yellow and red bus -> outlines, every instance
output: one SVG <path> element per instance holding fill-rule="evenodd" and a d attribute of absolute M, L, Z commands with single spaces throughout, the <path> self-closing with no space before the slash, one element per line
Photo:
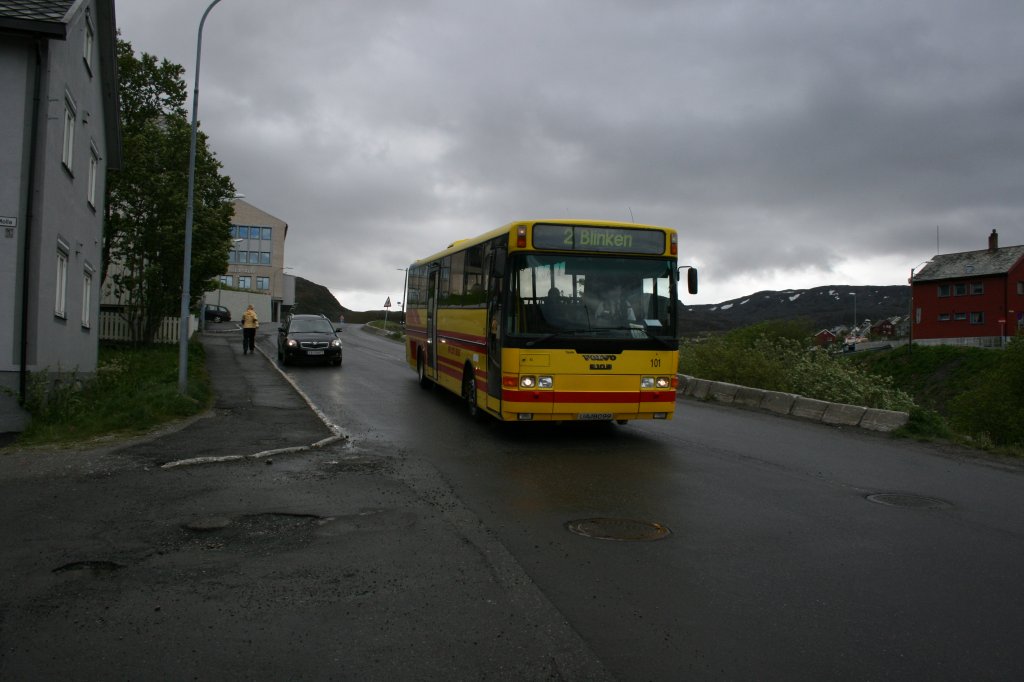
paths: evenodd
<path fill-rule="evenodd" d="M 425 389 L 437 384 L 463 397 L 472 415 L 485 414 L 507 421 L 535 421 L 671 419 L 676 405 L 678 350 L 677 330 L 679 269 L 677 232 L 670 228 L 614 222 L 566 220 L 517 221 L 475 238 L 455 242 L 446 249 L 412 264 L 408 270 L 406 298 L 407 359 Z M 697 293 L 697 271 L 687 267 L 689 293 Z"/>

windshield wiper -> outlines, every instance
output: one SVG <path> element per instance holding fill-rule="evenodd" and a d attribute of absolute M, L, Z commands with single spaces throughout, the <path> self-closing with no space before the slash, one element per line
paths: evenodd
<path fill-rule="evenodd" d="M 561 331 L 550 333 L 536 339 L 529 341 L 525 344 L 528 347 L 532 347 L 540 343 L 543 343 L 552 339 L 564 336 L 573 336 L 581 333 L 581 330 L 561 330 Z"/>
<path fill-rule="evenodd" d="M 657 336 L 651 333 L 648 328 L 638 325 L 633 326 L 628 325 L 624 326 L 595 328 L 593 331 L 597 332 L 604 331 L 627 331 L 631 332 L 640 331 L 649 339 L 655 341 L 660 344 L 669 349 L 674 349 L 678 348 L 678 342 L 674 339 L 667 339 L 661 336 Z"/>

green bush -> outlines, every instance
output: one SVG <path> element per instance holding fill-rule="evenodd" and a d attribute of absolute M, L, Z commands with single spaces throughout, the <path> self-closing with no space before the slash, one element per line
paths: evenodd
<path fill-rule="evenodd" d="M 72 372 L 51 383 L 48 374 L 37 373 L 30 376 L 25 406 L 32 417 L 28 427 L 18 440 L 18 444 L 31 444 L 76 442 L 102 436 L 143 432 L 161 424 L 198 413 L 210 405 L 212 394 L 205 368 L 205 356 L 201 344 L 194 342 L 189 345 L 189 371 L 188 396 L 182 396 L 178 390 L 178 349 L 177 345 L 122 346 L 101 344 L 96 375 L 83 381 Z"/>
<path fill-rule="evenodd" d="M 999 446 L 1024 446 L 1024 336 L 1018 335 L 1000 355 L 995 365 L 983 374 L 977 386 L 955 398 L 949 403 L 950 421 L 955 429 L 981 442 L 988 441 Z"/>
<path fill-rule="evenodd" d="M 701 378 L 738 384 L 751 387 L 797 394 L 816 399 L 883 409 L 907 411 L 916 405 L 911 396 L 895 387 L 891 378 L 871 374 L 859 366 L 845 363 L 823 350 L 811 347 L 807 336 L 797 338 L 795 329 L 789 328 L 780 333 L 780 327 L 769 325 L 756 325 L 715 338 L 684 344 L 681 349 L 681 372 Z"/>

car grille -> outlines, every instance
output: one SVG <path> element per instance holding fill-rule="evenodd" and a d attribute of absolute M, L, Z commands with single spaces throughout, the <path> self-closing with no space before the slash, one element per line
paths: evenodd
<path fill-rule="evenodd" d="M 303 341 L 299 344 L 301 348 L 309 350 L 318 350 L 327 349 L 329 346 L 329 342 L 321 341 Z"/>

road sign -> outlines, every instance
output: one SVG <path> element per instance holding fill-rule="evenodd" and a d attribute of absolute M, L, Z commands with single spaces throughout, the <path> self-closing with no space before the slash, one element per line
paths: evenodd
<path fill-rule="evenodd" d="M 387 299 L 384 305 L 385 308 L 388 309 L 391 307 L 391 302 L 390 297 L 387 297 Z"/>

